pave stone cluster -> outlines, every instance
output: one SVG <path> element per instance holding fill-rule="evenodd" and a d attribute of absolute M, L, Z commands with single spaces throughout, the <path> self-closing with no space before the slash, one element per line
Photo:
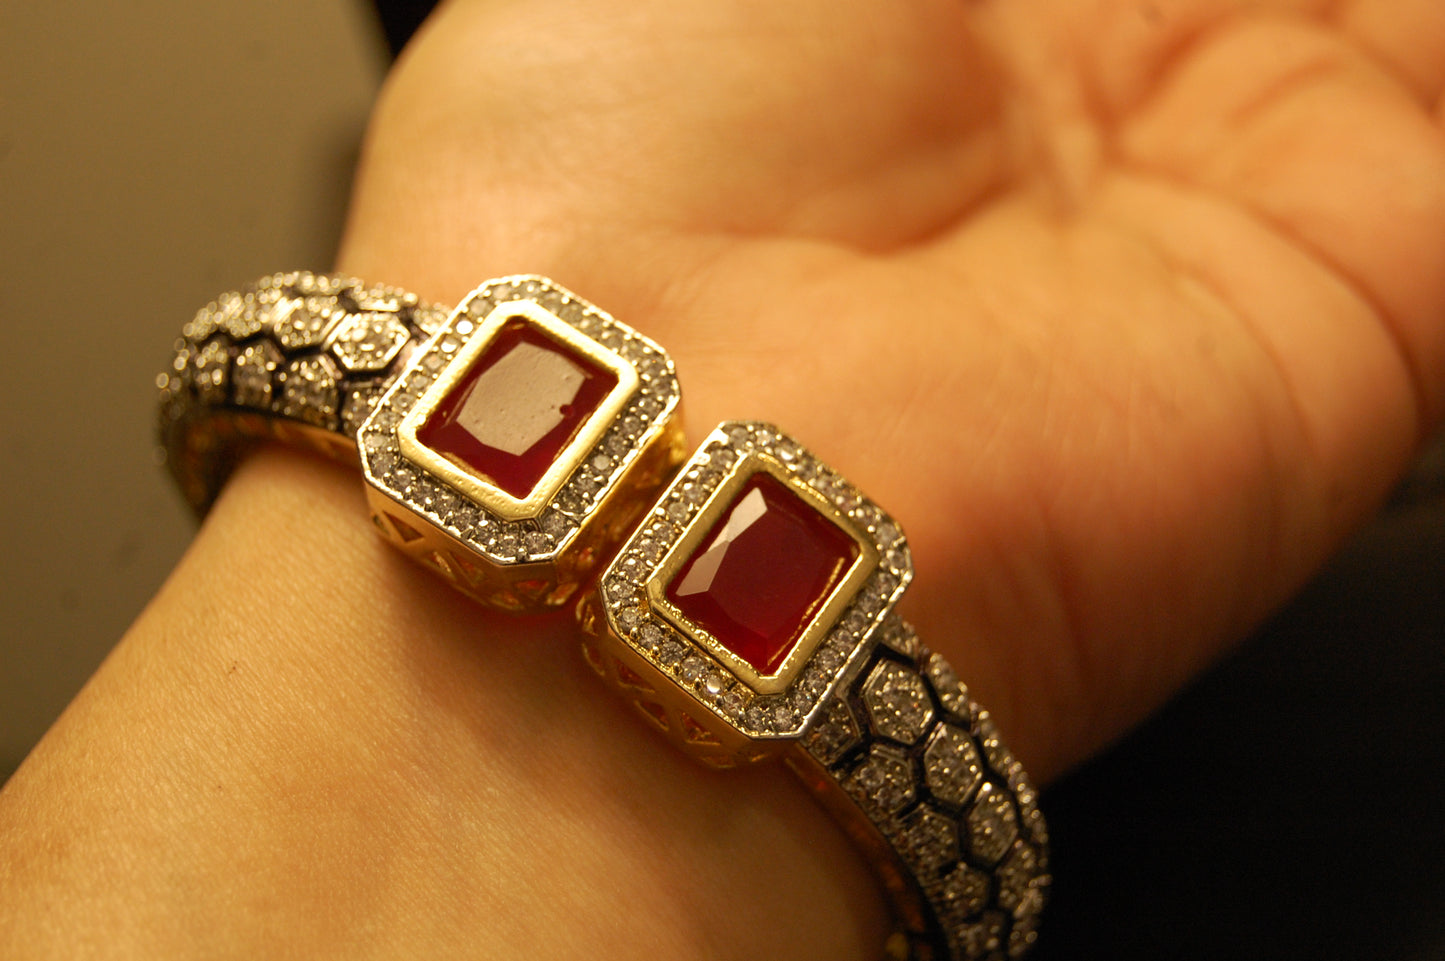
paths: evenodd
<path fill-rule="evenodd" d="M 854 661 L 866 653 L 872 633 L 911 580 L 911 557 L 900 528 L 884 511 L 795 441 L 781 434 L 771 424 L 749 422 L 732 424 L 707 439 L 618 555 L 601 584 L 613 630 L 637 652 L 734 727 L 753 738 L 767 740 L 796 737 Z M 724 664 L 652 609 L 645 594 L 654 571 L 740 461 L 754 453 L 784 465 L 871 535 L 881 561 L 789 688 L 782 694 L 757 695 Z M 661 716 L 644 701 L 638 705 L 655 719 Z M 702 759 L 716 765 L 728 763 L 722 756 Z"/>
<path fill-rule="evenodd" d="M 1046 827 L 1033 789 L 1021 767 L 1002 744 L 987 712 L 972 700 L 945 659 L 925 648 L 906 622 L 891 614 L 880 628 L 878 642 L 858 666 L 841 696 L 829 699 L 825 710 L 803 735 L 802 748 L 838 783 L 901 859 L 903 868 L 922 890 L 953 958 L 1019 958 L 1034 942 L 1049 883 Z"/>
<path fill-rule="evenodd" d="M 544 562 L 566 549 L 586 519 L 679 405 L 680 391 L 673 363 L 656 344 L 618 323 L 614 318 L 541 277 L 512 277 L 493 282 L 470 296 L 387 392 L 375 414 L 366 422 L 358 436 L 363 472 L 377 488 L 420 511 L 434 525 L 483 556 L 502 564 Z M 412 406 L 425 394 L 468 338 L 498 306 L 518 301 L 531 301 L 632 364 L 641 382 L 616 419 L 538 517 L 507 521 L 469 499 L 444 482 L 409 462 L 401 453 L 395 429 Z"/>
<path fill-rule="evenodd" d="M 170 369 L 159 377 L 161 432 L 170 467 L 188 500 L 200 512 L 209 507 L 230 472 L 243 440 L 273 437 L 306 443 L 332 456 L 346 459 L 359 429 L 419 345 L 442 327 L 450 309 L 423 303 L 414 294 L 384 286 L 370 286 L 351 278 L 295 272 L 272 275 L 241 291 L 226 293 L 200 310 L 183 329 Z"/>

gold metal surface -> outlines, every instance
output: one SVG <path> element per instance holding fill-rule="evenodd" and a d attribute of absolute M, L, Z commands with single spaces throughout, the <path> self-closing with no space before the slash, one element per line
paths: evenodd
<path fill-rule="evenodd" d="M 601 597 L 594 591 L 583 598 L 578 607 L 579 623 L 583 631 L 582 650 L 591 668 L 627 700 L 636 711 L 683 751 L 710 767 L 726 769 L 762 761 L 782 754 L 792 742 L 784 740 L 758 740 L 742 732 L 635 650 L 609 628 Z"/>

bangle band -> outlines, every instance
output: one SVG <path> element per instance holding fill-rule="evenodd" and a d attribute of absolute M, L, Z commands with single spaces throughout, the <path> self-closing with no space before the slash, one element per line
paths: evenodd
<path fill-rule="evenodd" d="M 1019 958 L 1034 941 L 1049 882 L 1047 831 L 1034 788 L 944 658 L 926 648 L 894 609 L 912 578 L 911 554 L 897 521 L 793 439 L 768 423 L 728 422 L 715 429 L 685 464 L 676 369 L 658 345 L 550 281 L 525 275 L 488 281 L 450 312 L 402 291 L 335 276 L 281 273 L 213 301 L 184 329 L 171 370 L 161 376 L 161 435 L 169 466 L 189 502 L 204 513 L 247 444 L 273 437 L 362 465 L 374 524 L 396 546 L 484 604 L 513 612 L 558 607 L 576 598 L 583 653 L 594 670 L 679 747 L 716 769 L 779 758 L 803 780 L 871 860 L 890 895 L 899 927 L 884 951 L 891 960 Z"/>
<path fill-rule="evenodd" d="M 199 311 L 181 332 L 170 369 L 161 374 L 160 437 L 167 465 L 184 497 L 199 515 L 207 512 L 244 450 L 259 440 L 274 439 L 309 448 L 344 463 L 355 464 L 355 432 L 420 344 L 438 331 L 451 310 L 423 303 L 413 294 L 344 277 L 294 272 L 267 276 L 246 289 L 223 294 Z"/>

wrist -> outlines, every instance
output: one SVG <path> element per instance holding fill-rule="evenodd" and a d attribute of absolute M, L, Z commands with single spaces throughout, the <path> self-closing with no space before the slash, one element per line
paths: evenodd
<path fill-rule="evenodd" d="M 418 945 L 484 944 L 499 956 L 566 956 L 580 930 L 624 955 L 644 944 L 666 945 L 665 955 L 871 957 L 884 932 L 883 903 L 861 859 L 804 793 L 778 770 L 715 775 L 672 753 L 630 718 L 580 664 L 570 623 L 558 618 L 514 619 L 481 610 L 387 549 L 368 527 L 355 479 L 314 458 L 265 450 L 239 470 L 181 567 L 57 728 L 7 788 L 4 807 L 39 819 L 5 836 L 18 852 L 43 824 L 72 841 L 68 856 L 6 890 L 48 892 L 47 903 L 82 907 L 81 887 L 110 902 L 86 905 L 89 917 L 128 917 L 137 936 L 173 953 L 220 917 L 231 927 L 221 943 L 262 947 L 280 931 L 292 951 L 303 941 L 340 952 L 415 953 Z M 749 872 L 730 852 L 745 841 L 773 852 L 765 876 Z M 91 760 L 83 771 L 62 762 L 83 749 Z M 585 925 L 555 924 L 560 916 L 585 916 Z M 40 808 L 37 797 L 67 799 Z"/>

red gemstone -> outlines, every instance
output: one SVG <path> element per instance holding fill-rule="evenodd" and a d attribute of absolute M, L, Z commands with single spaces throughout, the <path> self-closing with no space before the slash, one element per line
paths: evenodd
<path fill-rule="evenodd" d="M 753 475 L 719 517 L 717 525 L 688 559 L 665 590 L 666 597 L 683 615 L 764 676 L 775 675 L 823 603 L 857 558 L 859 547 L 849 535 L 766 472 Z"/>
<path fill-rule="evenodd" d="M 618 383 L 618 375 L 579 354 L 520 317 L 507 322 L 416 432 L 420 443 L 520 500 L 528 495 L 580 429 Z"/>

